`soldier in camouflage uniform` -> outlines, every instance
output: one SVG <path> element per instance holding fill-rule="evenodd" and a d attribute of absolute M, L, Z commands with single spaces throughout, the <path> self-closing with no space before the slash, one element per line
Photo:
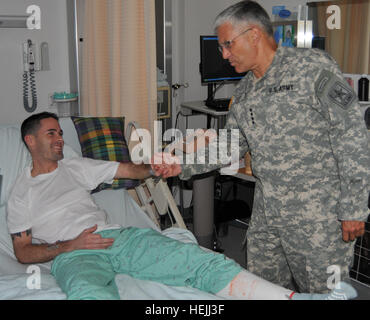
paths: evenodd
<path fill-rule="evenodd" d="M 240 130 L 239 155 L 243 156 L 249 150 L 251 154 L 253 174 L 256 178 L 253 212 L 248 232 L 248 270 L 270 281 L 286 287 L 290 286 L 292 275 L 301 292 L 327 292 L 328 268 L 333 265 L 340 266 L 342 280 L 348 278 L 353 252 L 354 239 L 364 233 L 364 223 L 369 213 L 367 206 L 370 164 L 368 135 L 355 94 L 343 77 L 335 61 L 325 52 L 317 49 L 277 48 L 272 36 L 272 27 L 267 14 L 259 5 L 251 1 L 243 1 L 227 9 L 218 16 L 215 26 L 224 58 L 229 60 L 237 72 L 249 71 L 236 88 L 232 105 L 224 128 Z M 181 167 L 180 179 L 186 179 L 195 174 L 215 169 L 218 165 L 185 165 Z"/>

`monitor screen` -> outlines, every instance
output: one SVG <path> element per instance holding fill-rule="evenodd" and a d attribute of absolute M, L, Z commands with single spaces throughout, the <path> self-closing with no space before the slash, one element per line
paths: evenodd
<path fill-rule="evenodd" d="M 221 53 L 218 49 L 218 40 L 217 36 L 200 36 L 200 64 L 201 82 L 204 84 L 208 84 L 220 82 L 230 82 L 237 81 L 241 79 L 245 76 L 245 73 L 237 73 L 227 60 L 223 58 Z"/>

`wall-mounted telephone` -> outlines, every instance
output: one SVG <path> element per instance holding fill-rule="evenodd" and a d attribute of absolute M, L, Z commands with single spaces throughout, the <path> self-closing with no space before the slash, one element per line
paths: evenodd
<path fill-rule="evenodd" d="M 28 39 L 23 45 L 23 63 L 24 67 L 23 78 L 23 101 L 25 110 L 30 113 L 35 111 L 37 107 L 37 96 L 36 92 L 35 71 L 35 47 L 31 40 Z M 29 86 L 31 91 L 32 105 L 29 105 Z"/>

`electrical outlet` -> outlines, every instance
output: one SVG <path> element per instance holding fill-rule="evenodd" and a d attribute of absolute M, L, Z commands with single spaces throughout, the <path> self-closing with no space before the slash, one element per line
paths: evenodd
<path fill-rule="evenodd" d="M 157 103 L 163 103 L 164 101 L 164 96 L 163 91 L 157 91 Z"/>
<path fill-rule="evenodd" d="M 54 94 L 53 93 L 49 93 L 48 96 L 48 106 L 51 107 L 55 107 L 55 106 L 54 97 L 53 99 Z"/>

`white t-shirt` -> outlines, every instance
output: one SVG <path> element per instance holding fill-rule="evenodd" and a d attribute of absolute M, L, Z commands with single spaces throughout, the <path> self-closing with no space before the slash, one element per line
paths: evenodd
<path fill-rule="evenodd" d="M 32 238 L 40 243 L 53 243 L 57 241 L 69 240 L 75 238 L 85 229 L 98 224 L 98 231 L 120 227 L 116 225 L 107 225 L 107 214 L 96 205 L 89 192 L 96 188 L 101 182 L 111 183 L 117 171 L 119 163 L 117 162 L 94 160 L 87 158 L 72 158 L 59 161 L 57 169 L 49 173 L 39 175 L 35 177 L 31 177 L 31 167 L 25 168 L 16 181 L 8 201 L 7 214 L 8 229 L 11 234 L 25 231 L 32 228 Z"/>

